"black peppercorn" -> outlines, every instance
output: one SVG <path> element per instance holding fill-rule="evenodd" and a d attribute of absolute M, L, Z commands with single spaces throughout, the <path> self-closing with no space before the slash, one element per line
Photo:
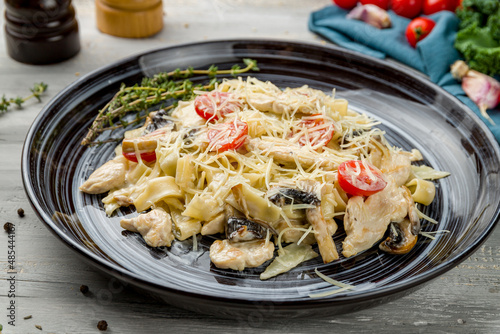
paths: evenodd
<path fill-rule="evenodd" d="M 89 287 L 85 285 L 81 285 L 80 288 L 80 292 L 85 295 L 86 294 L 89 292 Z"/>
<path fill-rule="evenodd" d="M 14 229 L 14 224 L 13 224 L 9 222 L 8 222 L 4 224 L 4 229 L 7 233 L 11 233 Z"/>
<path fill-rule="evenodd" d="M 104 320 L 102 320 L 98 322 L 97 327 L 100 331 L 106 331 L 108 326 L 107 322 Z"/>

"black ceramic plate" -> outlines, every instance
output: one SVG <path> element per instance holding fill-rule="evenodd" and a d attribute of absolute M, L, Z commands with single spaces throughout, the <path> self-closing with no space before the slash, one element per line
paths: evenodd
<path fill-rule="evenodd" d="M 105 67 L 82 78 L 64 90 L 45 107 L 31 127 L 24 146 L 22 165 L 23 180 L 29 199 L 40 218 L 57 237 L 90 262 L 107 273 L 152 293 L 175 305 L 202 312 L 235 317 L 252 315 L 282 316 L 330 315 L 352 311 L 398 297 L 419 287 L 424 283 L 451 269 L 476 250 L 493 229 L 499 214 L 499 150 L 496 141 L 479 119 L 456 99 L 420 76 L 411 74 L 404 68 L 337 48 L 277 41 L 235 40 L 182 45 L 158 50 L 132 57 Z M 125 210 L 110 218 L 104 215 L 101 197 L 81 194 L 77 188 L 93 170 L 112 157 L 115 143 L 90 148 L 79 145 L 98 110 L 109 100 L 123 82 L 129 84 L 139 82 L 142 77 L 181 67 L 206 68 L 212 64 L 227 69 L 244 58 L 257 59 L 261 72 L 250 73 L 262 80 L 270 80 L 282 88 L 306 85 L 329 92 L 335 87 L 337 96 L 347 98 L 352 108 L 380 120 L 390 142 L 406 149 L 417 148 L 422 152 L 426 163 L 437 169 L 452 172 L 450 177 L 437 181 L 437 198 L 424 212 L 438 221 L 440 225 L 425 225 L 425 231 L 450 230 L 449 234 L 439 234 L 435 240 L 420 238 L 415 248 L 408 255 L 396 256 L 379 253 L 376 247 L 355 257 L 325 265 L 318 259 L 312 260 L 285 274 L 266 281 L 259 281 L 260 268 L 238 272 L 211 267 L 207 249 L 213 239 L 198 237 L 198 251 L 192 251 L 192 240 L 176 243 L 169 249 L 151 249 L 136 234 L 123 232 L 119 225 L 120 216 L 133 214 L 132 210 Z M 322 298 L 311 298 L 310 294 L 329 291 L 334 288 L 315 274 L 315 268 L 334 279 L 357 286 L 353 290 Z M 196 76 L 194 82 L 208 80 Z M 342 238 L 335 238 L 339 247 Z"/>

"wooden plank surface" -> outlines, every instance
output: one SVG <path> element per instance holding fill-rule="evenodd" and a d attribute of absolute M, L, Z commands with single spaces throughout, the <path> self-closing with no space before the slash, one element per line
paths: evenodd
<path fill-rule="evenodd" d="M 496 230 L 481 248 L 461 265 L 412 294 L 384 305 L 350 314 L 311 320 L 307 319 L 294 320 L 288 319 L 240 321 L 223 320 L 190 312 L 159 303 L 104 276 L 83 262 L 69 249 L 55 238 L 36 217 L 29 205 L 23 189 L 20 172 L 21 149 L 30 124 L 44 104 L 31 101 L 21 110 L 14 109 L 0 116 L 0 223 L 11 222 L 15 224 L 16 260 L 17 271 L 15 289 L 16 327 L 8 325 L 9 290 L 7 252 L 8 238 L 6 233 L 0 232 L 0 322 L 3 326 L 3 333 L 98 333 L 96 323 L 104 318 L 108 323 L 110 333 L 317 333 L 372 333 L 376 332 L 445 333 L 500 333 L 500 229 Z M 3 32 L 0 36 L 0 95 L 12 96 L 25 95 L 33 83 L 43 81 L 49 84 L 49 90 L 42 100 L 46 102 L 78 77 L 125 56 L 157 47 L 205 40 L 235 38 L 274 38 L 307 41 L 321 43 L 319 38 L 308 32 L 306 23 L 310 12 L 329 4 L 330 0 L 211 0 L 164 0 L 165 26 L 161 33 L 149 39 L 131 40 L 112 37 L 100 33 L 96 30 L 93 0 L 75 0 L 83 49 L 76 57 L 60 64 L 45 66 L 31 66 L 18 63 L 9 58 L 6 53 Z M 83 284 L 89 285 L 91 296 L 83 296 L 78 289 Z M 16 212 L 21 206 L 27 215 L 21 219 Z M 0 22 L 3 31 L 4 19 L 2 14 Z M 0 11 L 4 11 L 3 0 Z"/>

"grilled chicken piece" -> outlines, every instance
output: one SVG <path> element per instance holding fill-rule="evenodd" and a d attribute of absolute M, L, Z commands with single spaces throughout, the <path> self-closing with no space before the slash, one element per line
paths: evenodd
<path fill-rule="evenodd" d="M 172 113 L 171 116 L 179 120 L 181 124 L 181 128 L 196 127 L 202 126 L 205 124 L 206 120 L 199 116 L 196 111 L 192 102 L 183 101 L 179 101 L 178 106 Z"/>
<path fill-rule="evenodd" d="M 343 249 L 342 254 L 346 257 L 353 256 L 369 248 L 384 236 L 384 234 L 391 222 L 401 222 L 408 214 L 408 209 L 409 205 L 404 194 L 406 188 L 402 187 L 398 187 L 393 178 L 388 176 L 388 184 L 383 190 L 373 195 L 367 197 L 366 200 L 362 197 L 358 196 L 351 197 L 347 204 L 346 213 L 344 217 L 344 226 L 347 236 L 343 242 Z"/>
<path fill-rule="evenodd" d="M 273 243 L 265 240 L 261 240 L 246 242 L 233 243 L 226 239 L 224 240 L 217 240 L 210 246 L 210 257 L 215 266 L 222 269 L 244 270 L 246 268 L 251 268 L 260 266 L 265 262 L 273 258 L 275 248 Z"/>
<path fill-rule="evenodd" d="M 116 202 L 116 204 L 120 206 L 125 207 L 132 205 L 133 205 L 133 199 L 128 196 L 122 195 L 117 195 L 113 197 Z"/>
<path fill-rule="evenodd" d="M 324 169 L 334 171 L 338 166 L 338 165 L 321 155 L 304 147 L 289 142 L 285 140 L 281 141 L 268 141 L 257 138 L 253 138 L 248 141 L 249 150 L 260 150 L 264 155 L 268 155 L 278 162 L 287 165 L 296 165 L 298 163 L 305 169 L 315 165 Z"/>
<path fill-rule="evenodd" d="M 249 93 L 247 96 L 247 102 L 252 106 L 262 112 L 271 112 L 276 114 L 280 114 L 293 112 L 297 112 L 305 114 L 312 114 L 317 113 L 316 105 L 318 98 L 316 93 L 312 93 L 310 88 L 304 87 L 292 88 L 278 94 L 270 95 L 262 93 Z"/>
<path fill-rule="evenodd" d="M 420 225 L 420 221 L 410 190 L 403 186 L 404 191 L 403 194 L 408 205 L 408 219 L 404 219 L 402 222 L 396 223 L 391 223 L 390 230 L 390 236 L 379 245 L 379 249 L 391 254 L 407 254 L 416 244 L 421 227 Z"/>
<path fill-rule="evenodd" d="M 146 243 L 151 247 L 170 246 L 174 236 L 172 232 L 172 223 L 170 215 L 162 208 L 156 208 L 147 213 L 141 214 L 137 217 L 129 219 L 122 219 L 120 223 L 121 227 L 132 232 L 139 232 L 143 237 Z"/>
<path fill-rule="evenodd" d="M 273 112 L 273 106 L 276 100 L 276 98 L 270 95 L 265 94 L 261 93 L 250 93 L 247 98 L 247 102 L 252 106 L 260 111 L 265 112 Z"/>
<path fill-rule="evenodd" d="M 112 189 L 117 188 L 124 184 L 126 179 L 126 172 L 128 168 L 128 160 L 124 157 L 120 155 L 107 162 L 92 173 L 90 177 L 78 188 L 83 192 L 90 194 L 99 194 L 104 193 Z"/>
<path fill-rule="evenodd" d="M 411 172 L 411 160 L 410 155 L 402 152 L 387 154 L 383 156 L 380 167 L 380 169 L 385 175 L 389 175 L 393 177 L 397 185 L 401 186 L 405 184 L 409 177 Z"/>

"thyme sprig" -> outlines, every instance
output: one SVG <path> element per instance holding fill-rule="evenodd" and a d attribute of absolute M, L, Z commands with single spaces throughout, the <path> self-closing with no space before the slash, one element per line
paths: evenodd
<path fill-rule="evenodd" d="M 20 109 L 24 103 L 30 99 L 34 98 L 41 102 L 41 95 L 47 90 L 48 86 L 46 83 L 41 82 L 39 83 L 35 83 L 31 89 L 30 87 L 31 95 L 23 98 L 19 96 L 14 98 L 6 98 L 4 94 L 0 99 L 0 114 L 7 112 L 12 105 L 16 105 Z"/>
<path fill-rule="evenodd" d="M 225 70 L 219 70 L 214 64 L 205 70 L 196 70 L 191 67 L 184 70 L 177 69 L 173 71 L 160 73 L 150 78 L 144 78 L 140 85 L 128 86 L 122 84 L 120 89 L 114 96 L 98 113 L 86 136 L 80 144 L 85 145 L 92 144 L 97 135 L 103 131 L 112 130 L 122 127 L 126 127 L 131 124 L 136 124 L 147 116 L 140 113 L 146 111 L 150 108 L 168 100 L 172 100 L 172 105 L 168 108 L 173 108 L 179 100 L 188 100 L 192 98 L 195 91 L 205 91 L 213 89 L 217 81 L 216 75 L 236 75 L 250 71 L 259 71 L 256 61 L 251 59 L 242 59 L 246 67 L 242 68 L 238 65 L 233 65 L 231 69 Z M 188 78 L 195 75 L 207 75 L 210 79 L 209 83 L 204 85 L 199 84 L 195 85 Z M 136 119 L 132 122 L 128 122 L 123 117 L 132 112 L 136 112 Z"/>

